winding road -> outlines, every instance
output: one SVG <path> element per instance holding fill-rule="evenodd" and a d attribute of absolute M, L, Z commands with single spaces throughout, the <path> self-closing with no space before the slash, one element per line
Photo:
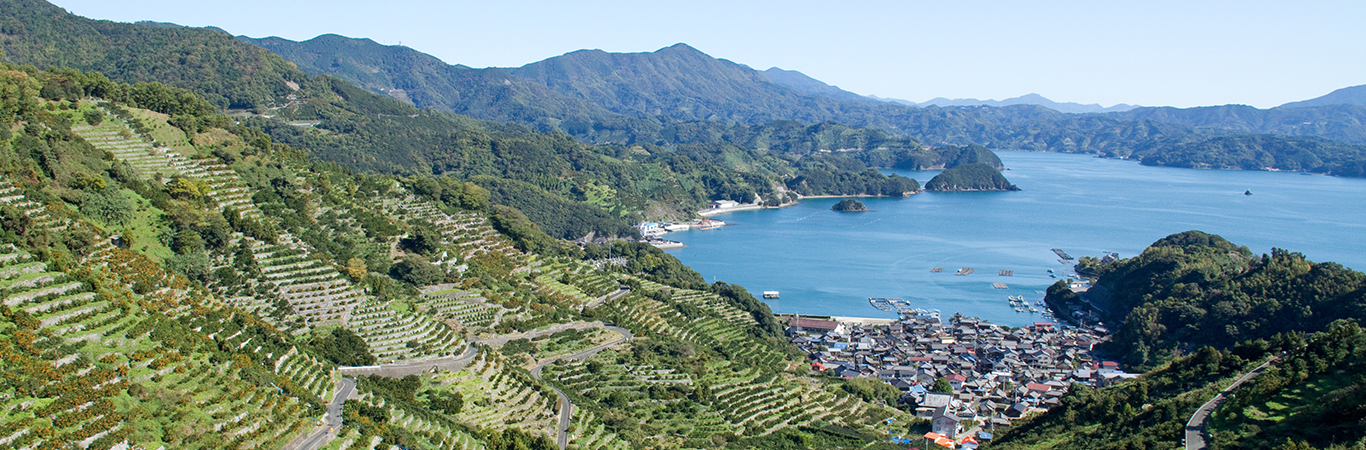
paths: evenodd
<path fill-rule="evenodd" d="M 1204 450 L 1207 446 L 1205 435 L 1206 428 L 1205 423 L 1214 410 L 1223 403 L 1232 395 L 1232 391 L 1245 382 L 1258 375 L 1273 363 L 1279 360 L 1279 356 L 1271 359 L 1243 375 L 1237 380 L 1199 408 L 1192 416 L 1185 427 L 1185 450 Z"/>
<path fill-rule="evenodd" d="M 393 378 L 419 374 L 433 370 L 459 371 L 470 363 L 478 353 L 471 345 L 461 355 L 432 359 L 366 366 L 345 366 L 338 369 L 343 375 L 352 376 L 376 375 Z M 634 338 L 633 333 L 623 328 L 597 323 L 558 324 L 540 331 L 493 337 L 474 341 L 486 345 L 501 345 L 511 340 L 536 337 L 551 334 L 568 329 L 602 328 L 620 334 L 619 338 L 576 353 L 558 356 L 538 361 L 529 371 L 538 381 L 544 366 L 559 360 L 584 360 L 609 347 Z M 560 449 L 567 448 L 568 430 L 572 420 L 573 405 L 565 394 L 558 389 L 552 387 L 558 395 L 561 407 L 556 442 Z M 346 396 L 335 397 L 329 408 L 329 427 L 332 422 L 330 417 L 334 417 L 338 428 L 341 423 L 341 405 L 354 389 L 354 380 L 343 378 L 343 388 L 338 392 L 346 391 Z M 317 427 L 300 446 L 287 446 L 286 450 L 311 450 L 326 442 L 327 433 L 318 433 L 323 427 Z M 630 289 L 622 289 L 602 299 L 615 298 L 628 293 Z M 335 417 L 332 413 L 334 405 L 336 410 Z"/>
<path fill-rule="evenodd" d="M 332 401 L 327 405 L 327 409 L 323 424 L 314 428 L 312 431 L 298 439 L 285 446 L 285 450 L 313 450 L 324 446 L 335 436 L 336 430 L 342 426 L 342 410 L 344 402 L 355 392 L 355 381 L 350 378 L 343 377 L 339 388 L 334 394 Z"/>
<path fill-rule="evenodd" d="M 539 362 L 530 369 L 531 375 L 540 381 L 543 367 L 554 361 L 563 360 L 584 360 L 613 345 L 630 340 L 634 337 L 632 333 L 623 328 L 604 325 L 604 329 L 621 334 L 621 338 L 575 353 L 547 359 Z M 568 429 L 572 421 L 572 411 L 574 406 L 563 392 L 552 386 L 559 398 L 561 405 L 557 430 L 556 444 L 562 450 L 566 448 L 568 443 Z"/>

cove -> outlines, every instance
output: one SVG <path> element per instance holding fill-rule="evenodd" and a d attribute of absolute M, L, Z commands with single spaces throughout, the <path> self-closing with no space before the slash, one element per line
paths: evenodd
<path fill-rule="evenodd" d="M 1158 239 L 1180 231 L 1197 230 L 1220 235 L 1261 255 L 1276 247 L 1302 253 L 1315 262 L 1332 261 L 1360 270 L 1366 263 L 1366 180 L 1280 172 L 1203 170 L 1142 166 L 1135 162 L 1057 153 L 997 152 L 1008 169 L 1002 173 L 1023 191 L 1007 192 L 924 193 L 905 198 L 860 198 L 872 212 L 840 213 L 829 210 L 840 199 L 808 199 L 788 208 L 729 212 L 713 217 L 731 224 L 721 229 L 674 232 L 665 238 L 685 243 L 686 247 L 668 251 L 707 279 L 739 284 L 758 297 L 762 290 L 781 291 L 781 299 L 765 300 L 776 312 L 861 317 L 896 317 L 869 305 L 868 297 L 901 297 L 920 308 L 939 309 L 946 318 L 956 312 L 1013 327 L 1042 320 L 1038 314 L 1018 313 L 1008 304 L 1007 295 L 1024 295 L 1032 304 L 1055 279 L 1048 276 L 1051 268 L 1061 280 L 1073 271 L 1049 249 L 1061 248 L 1075 258 L 1113 252 L 1132 257 Z M 923 185 L 938 171 L 883 171 L 914 178 Z M 965 266 L 976 270 L 965 277 L 953 274 Z M 1013 276 L 999 276 L 1000 270 L 1013 270 Z M 993 289 L 993 283 L 1004 283 L 1009 289 Z"/>

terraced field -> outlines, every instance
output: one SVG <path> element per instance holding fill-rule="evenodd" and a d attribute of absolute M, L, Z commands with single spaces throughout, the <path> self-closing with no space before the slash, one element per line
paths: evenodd
<path fill-rule="evenodd" d="M 602 423 L 597 421 L 594 413 L 576 410 L 573 425 L 574 432 L 569 444 L 575 448 L 586 450 L 628 450 L 633 448 L 629 442 L 618 438 L 615 434 L 607 431 Z"/>
<path fill-rule="evenodd" d="M 262 328 L 233 328 L 238 323 L 258 323 L 254 318 L 226 313 L 169 287 L 140 297 L 125 291 L 126 298 L 96 293 L 87 284 L 73 280 L 27 253 L 8 245 L 0 247 L 0 283 L 7 311 L 0 323 L 0 356 L 4 376 L 13 384 L 0 402 L 0 444 L 12 448 L 62 447 L 111 448 L 136 434 L 141 442 L 165 442 L 179 448 L 217 448 L 225 444 L 252 446 L 280 446 L 311 420 L 307 402 L 298 401 L 298 396 L 321 397 L 332 387 L 331 369 L 310 358 L 280 353 L 274 366 L 255 364 L 252 359 L 275 359 L 279 341 L 265 342 Z M 278 374 L 288 386 L 275 388 L 250 384 L 228 374 L 244 370 Z M 195 349 L 198 338 L 236 355 L 229 365 Z M 156 392 L 177 397 L 176 403 L 153 409 L 138 398 Z M 160 423 L 185 424 L 185 431 L 162 433 Z"/>
<path fill-rule="evenodd" d="M 711 346 L 729 346 L 751 350 L 738 355 L 752 363 L 774 367 L 782 365 L 785 356 L 770 346 L 753 342 L 745 344 L 753 339 L 744 330 L 754 322 L 752 317 L 729 304 L 715 294 L 697 291 L 674 289 L 668 305 L 639 293 L 632 293 L 609 303 L 608 306 L 619 312 L 623 327 L 670 337 L 695 344 Z M 680 312 L 696 308 L 691 317 Z"/>
<path fill-rule="evenodd" d="M 371 300 L 355 310 L 347 326 L 369 344 L 371 354 L 382 361 L 414 359 L 431 356 L 447 356 L 464 352 L 463 338 L 444 324 L 438 322 L 423 314 L 401 313 L 393 309 L 385 302 Z"/>
<path fill-rule="evenodd" d="M 454 268 L 456 264 L 487 253 L 502 255 L 513 259 L 518 266 L 527 266 L 530 261 L 529 256 L 516 249 L 511 241 L 493 229 L 487 217 L 473 212 L 460 211 L 453 215 L 442 211 L 433 204 L 410 194 L 405 194 L 401 187 L 380 202 L 380 206 L 387 214 L 402 220 L 421 220 L 433 223 L 451 249 L 438 258 L 433 258 L 432 263 Z"/>
<path fill-rule="evenodd" d="M 232 238 L 233 245 L 244 238 L 249 242 L 255 258 L 264 272 L 264 281 L 273 286 L 275 297 L 285 300 L 306 326 L 312 326 L 344 323 L 351 310 L 366 297 L 363 293 L 352 286 L 331 266 L 312 256 L 315 252 L 309 245 L 286 233 L 281 233 L 279 244 L 268 245 L 235 232 Z M 77 127 L 73 130 L 99 149 L 108 151 L 117 159 L 128 162 L 141 175 L 149 179 L 161 179 L 176 176 L 192 177 L 208 184 L 211 190 L 205 196 L 214 199 L 225 211 L 230 207 L 244 217 L 265 221 L 264 216 L 251 200 L 251 191 L 231 168 L 212 158 L 189 158 L 172 148 L 157 146 L 132 132 L 123 121 L 109 120 L 97 127 Z M 250 311 L 258 311 L 271 308 L 265 295 L 231 295 L 228 286 L 220 286 L 219 291 L 230 299 L 231 303 Z M 227 266 L 227 261 L 220 261 L 213 269 Z"/>
<path fill-rule="evenodd" d="M 432 448 L 444 450 L 485 450 L 485 444 L 464 430 L 441 418 L 428 416 L 429 413 L 411 411 L 404 407 L 389 404 L 372 393 L 361 393 L 357 401 L 364 405 L 384 408 L 388 411 L 390 419 L 389 424 L 410 432 Z M 381 445 L 383 441 L 379 436 L 369 437 L 359 436 L 348 427 L 340 430 L 337 438 L 323 449 L 330 450 L 371 449 Z"/>
<path fill-rule="evenodd" d="M 438 319 L 444 319 L 455 320 L 465 327 L 474 328 L 491 326 L 506 309 L 498 305 L 488 304 L 478 291 L 471 291 L 454 289 L 424 293 L 416 301 L 414 306 Z"/>
<path fill-rule="evenodd" d="M 443 371 L 432 375 L 432 383 L 461 394 L 465 400 L 465 408 L 460 415 L 460 420 L 473 425 L 497 429 L 515 427 L 554 439 L 558 420 L 555 394 L 543 395 L 541 390 L 528 373 L 524 377 L 513 374 L 514 368 L 501 357 L 492 353 L 481 353 L 469 366 L 458 372 Z"/>
<path fill-rule="evenodd" d="M 579 310 L 589 305 L 599 297 L 617 291 L 620 285 L 620 274 L 595 270 L 591 265 L 569 260 L 557 260 L 540 266 L 535 269 L 539 273 L 534 279 L 541 292 L 552 298 L 557 299 L 566 306 Z M 565 284 L 565 278 L 569 278 L 570 284 Z"/>

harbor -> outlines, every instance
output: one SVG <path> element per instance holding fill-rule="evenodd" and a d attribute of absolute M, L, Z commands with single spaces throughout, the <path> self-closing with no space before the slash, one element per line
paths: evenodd
<path fill-rule="evenodd" d="M 1095 345 L 1110 339 L 1105 327 L 1074 328 L 1038 321 L 1022 327 L 1003 327 L 985 320 L 956 314 L 946 322 L 937 315 L 904 316 L 899 319 L 876 319 L 852 317 L 779 315 L 790 341 L 808 355 L 811 371 L 832 373 L 843 378 L 882 379 L 901 392 L 899 401 L 912 405 L 916 416 L 932 421 L 934 433 L 951 437 L 974 435 L 975 425 L 994 430 L 1010 427 L 1015 421 L 1059 405 L 1062 397 L 1074 383 L 1091 387 L 1101 387 L 1138 376 L 1124 372 L 1116 362 L 1100 360 L 1091 352 Z M 947 380 L 952 393 L 931 393 L 933 385 Z M 869 300 L 890 305 L 894 299 L 876 298 Z"/>

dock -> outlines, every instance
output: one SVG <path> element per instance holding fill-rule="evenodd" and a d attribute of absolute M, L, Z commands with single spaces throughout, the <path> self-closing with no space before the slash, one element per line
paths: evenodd
<path fill-rule="evenodd" d="M 1004 283 L 993 283 L 993 287 L 996 289 L 1008 289 L 1008 286 Z"/>
<path fill-rule="evenodd" d="M 890 303 L 894 299 L 882 298 L 869 298 L 870 304 L 876 308 L 885 311 L 894 311 L 895 307 Z"/>
<path fill-rule="evenodd" d="M 971 267 L 963 267 L 956 272 L 955 275 L 964 276 L 972 273 L 976 270 L 975 269 Z"/>
<path fill-rule="evenodd" d="M 999 273 L 1000 276 L 1013 276 L 1013 270 L 1001 270 Z"/>
<path fill-rule="evenodd" d="M 1074 260 L 1068 253 L 1061 249 L 1054 248 L 1050 250 L 1052 251 L 1060 258 L 1064 260 L 1069 260 L 1067 261 Z"/>
<path fill-rule="evenodd" d="M 935 268 L 930 269 L 930 272 L 935 273 L 939 273 L 943 271 L 943 268 L 939 267 L 935 267 Z"/>

